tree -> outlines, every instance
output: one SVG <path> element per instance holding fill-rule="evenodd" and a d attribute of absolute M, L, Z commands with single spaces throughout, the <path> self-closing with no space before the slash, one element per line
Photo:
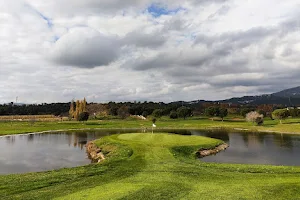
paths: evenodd
<path fill-rule="evenodd" d="M 85 97 L 83 101 L 77 100 L 76 102 L 76 106 L 74 111 L 74 101 L 71 102 L 70 109 L 69 111 L 70 117 L 74 117 L 76 120 L 80 121 L 79 116 L 80 118 L 80 114 L 86 112 L 86 104 L 87 104 L 85 99 Z"/>
<path fill-rule="evenodd" d="M 117 116 L 118 115 L 118 111 L 119 107 L 115 105 L 115 106 L 110 107 L 109 110 L 109 114 L 113 116 Z"/>
<path fill-rule="evenodd" d="M 259 113 L 264 115 L 265 117 L 267 116 L 272 118 L 273 106 L 274 105 L 264 104 L 263 105 L 259 105 L 257 108 L 258 111 L 259 109 Z"/>
<path fill-rule="evenodd" d="M 178 107 L 177 112 L 178 116 L 183 118 L 186 119 L 186 117 L 191 116 L 192 112 L 190 108 L 185 106 L 183 106 L 179 108 Z"/>
<path fill-rule="evenodd" d="M 163 112 L 162 109 L 157 109 L 153 111 L 152 115 L 157 118 L 160 118 L 161 117 Z"/>
<path fill-rule="evenodd" d="M 71 120 L 74 116 L 75 111 L 74 104 L 74 100 L 72 100 L 70 106 L 69 113 L 69 117 Z"/>
<path fill-rule="evenodd" d="M 248 108 L 242 108 L 240 112 L 240 116 L 241 114 L 243 117 L 247 117 L 245 116 L 252 111 L 254 111 L 254 109 Z"/>
<path fill-rule="evenodd" d="M 292 109 L 290 109 L 289 112 L 290 116 L 294 117 L 298 117 L 300 114 L 300 110 L 296 108 Z"/>
<path fill-rule="evenodd" d="M 148 115 L 148 112 L 147 111 L 143 111 L 142 116 L 144 116 L 146 119 Z"/>
<path fill-rule="evenodd" d="M 82 101 L 79 101 L 78 109 L 79 115 L 78 115 L 79 117 L 80 113 L 83 113 L 84 112 L 83 103 Z M 77 109 L 77 108 L 76 107 L 76 109 Z"/>
<path fill-rule="evenodd" d="M 255 111 L 252 111 L 246 114 L 246 120 L 253 123 L 256 122 L 260 122 L 262 121 L 257 119 L 259 118 L 263 119 L 264 116 Z"/>
<path fill-rule="evenodd" d="M 258 113 L 264 116 L 268 116 L 267 115 L 266 111 L 262 110 L 258 110 Z"/>
<path fill-rule="evenodd" d="M 77 121 L 78 120 L 80 112 L 79 109 L 80 105 L 80 101 L 78 99 L 76 102 L 76 109 L 74 113 L 74 117 Z"/>
<path fill-rule="evenodd" d="M 176 111 L 171 111 L 170 114 L 170 118 L 173 119 L 177 119 L 178 117 L 178 115 Z"/>
<path fill-rule="evenodd" d="M 228 110 L 225 108 L 220 108 L 219 111 L 219 117 L 221 117 L 223 122 L 224 118 L 225 117 L 228 115 Z"/>
<path fill-rule="evenodd" d="M 78 121 L 87 121 L 89 117 L 89 113 L 87 112 L 83 112 L 79 114 Z"/>
<path fill-rule="evenodd" d="M 84 112 L 88 111 L 86 109 L 87 103 L 85 97 L 82 102 L 82 111 Z"/>
<path fill-rule="evenodd" d="M 209 117 L 213 117 L 218 115 L 219 113 L 219 108 L 215 107 L 209 107 L 205 109 L 205 115 Z M 213 118 L 212 119 L 213 121 Z"/>
<path fill-rule="evenodd" d="M 124 105 L 120 107 L 117 112 L 118 113 L 118 117 L 119 116 L 123 119 L 127 118 L 129 116 L 128 107 L 125 105 Z"/>
<path fill-rule="evenodd" d="M 289 115 L 289 111 L 286 109 L 279 109 L 275 110 L 272 114 L 273 118 L 278 119 L 280 120 L 280 124 L 282 124 L 282 120 L 287 118 Z"/>

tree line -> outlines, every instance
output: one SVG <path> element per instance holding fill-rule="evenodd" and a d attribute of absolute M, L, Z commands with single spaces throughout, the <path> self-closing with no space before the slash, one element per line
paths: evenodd
<path fill-rule="evenodd" d="M 125 118 L 131 115 L 140 115 L 146 117 L 150 115 L 158 118 L 162 116 L 168 116 L 172 119 L 181 118 L 186 118 L 192 115 L 197 116 L 219 117 L 223 119 L 228 115 L 238 115 L 246 117 L 246 114 L 252 111 L 256 111 L 265 117 L 273 118 L 272 114 L 274 110 L 285 108 L 281 105 L 269 105 L 267 104 L 255 106 L 251 105 L 241 105 L 228 103 L 210 102 L 191 103 L 183 102 L 174 102 L 170 103 L 156 102 L 125 102 L 93 103 L 87 103 L 84 98 L 83 103 L 80 101 L 74 101 L 66 103 L 37 104 L 23 105 L 17 105 L 13 103 L 0 105 L 0 115 L 45 115 L 50 114 L 58 116 L 68 116 L 77 120 L 80 114 L 81 113 L 85 112 L 94 117 L 111 116 L 121 118 Z M 289 110 L 289 115 L 295 117 L 300 116 L 298 109 Z"/>
<path fill-rule="evenodd" d="M 47 103 L 39 104 L 29 104 L 19 105 L 12 103 L 8 104 L 4 104 L 0 105 L 0 116 L 9 115 L 53 115 L 57 116 L 62 115 L 66 115 L 69 109 L 70 103 L 57 103 L 45 104 Z"/>

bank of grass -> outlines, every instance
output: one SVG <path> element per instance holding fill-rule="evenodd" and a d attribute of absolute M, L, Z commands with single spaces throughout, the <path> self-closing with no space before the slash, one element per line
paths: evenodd
<path fill-rule="evenodd" d="M 257 126 L 249 122 L 247 122 L 242 119 L 232 118 L 230 117 L 225 119 L 223 122 L 219 119 L 215 119 L 214 121 L 210 119 L 198 117 L 188 118 L 187 120 L 179 119 L 175 120 L 171 120 L 166 117 L 164 117 L 156 121 L 157 128 L 174 129 L 172 128 L 181 129 L 212 129 L 216 128 L 237 129 L 246 129 L 252 131 L 284 132 L 285 133 L 300 133 L 300 118 L 290 118 L 283 121 L 283 124 L 280 124 L 278 120 L 271 120 L 266 118 L 263 126 Z M 51 122 L 36 122 L 32 123 L 28 122 L 0 122 L 0 135 L 4 135 L 26 133 L 55 130 L 82 129 L 114 129 L 121 128 L 119 129 L 130 128 L 143 128 L 151 129 L 152 123 L 151 118 L 147 120 L 128 119 L 126 120 L 117 119 L 111 120 L 92 120 L 84 123 L 80 122 L 73 121 Z"/>
<path fill-rule="evenodd" d="M 99 199 L 190 199 L 269 199 L 300 199 L 300 168 L 294 167 L 261 166 L 253 165 L 215 164 L 204 163 L 198 160 L 194 156 L 197 149 L 205 147 L 214 147 L 223 141 L 197 136 L 186 136 L 163 134 L 152 134 L 138 133 L 107 136 L 95 142 L 100 147 L 108 147 L 106 153 L 107 158 L 103 163 L 69 169 L 65 169 L 49 172 L 33 173 L 17 175 L 0 176 L 0 199 Z"/>

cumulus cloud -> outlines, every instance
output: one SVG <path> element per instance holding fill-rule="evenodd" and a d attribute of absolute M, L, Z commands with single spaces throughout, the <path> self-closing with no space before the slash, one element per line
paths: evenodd
<path fill-rule="evenodd" d="M 237 96 L 274 92 L 281 89 L 299 85 L 300 51 L 300 40 L 299 3 L 294 1 L 264 0 L 241 1 L 237 0 L 189 0 L 185 1 L 175 0 L 102 0 L 54 0 L 50 1 L 30 0 L 18 0 L 12 1 L 0 0 L 0 87 L 1 91 L 0 102 L 12 102 L 18 95 L 21 102 L 38 102 L 67 101 L 85 96 L 92 102 L 138 100 L 167 101 L 205 99 L 221 99 Z"/>
<path fill-rule="evenodd" d="M 52 59 L 59 64 L 63 65 L 67 65 L 76 67 L 91 68 L 99 66 L 107 66 L 118 58 L 120 49 L 120 45 L 116 38 L 112 37 L 106 36 L 90 28 L 76 28 L 71 30 L 56 41 L 52 55 Z"/>
<path fill-rule="evenodd" d="M 158 31 L 150 33 L 141 33 L 141 32 L 136 30 L 127 34 L 122 40 L 122 43 L 125 45 L 132 45 L 137 47 L 154 48 L 162 46 L 166 41 L 167 40 L 165 37 L 163 32 Z"/>

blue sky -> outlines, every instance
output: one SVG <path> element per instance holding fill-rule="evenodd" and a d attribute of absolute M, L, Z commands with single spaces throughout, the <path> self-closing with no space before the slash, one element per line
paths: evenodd
<path fill-rule="evenodd" d="M 180 7 L 173 9 L 168 9 L 168 8 L 158 4 L 151 4 L 147 9 L 148 12 L 154 17 L 160 17 L 162 15 L 170 15 L 175 14 L 180 11 L 185 9 Z"/>

